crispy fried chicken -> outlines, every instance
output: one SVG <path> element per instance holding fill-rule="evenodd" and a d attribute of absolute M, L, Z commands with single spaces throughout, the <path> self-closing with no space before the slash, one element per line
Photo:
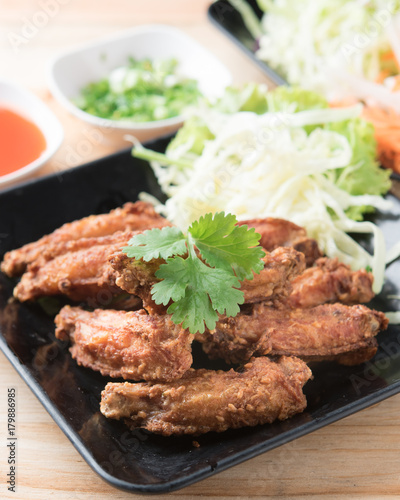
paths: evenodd
<path fill-rule="evenodd" d="M 248 304 L 266 301 L 271 304 L 280 301 L 291 293 L 291 283 L 294 278 L 304 271 L 305 267 L 305 259 L 303 254 L 291 248 L 278 247 L 270 253 L 266 253 L 264 259 L 264 267 L 259 274 L 255 274 L 253 280 L 245 280 L 241 282 L 241 289 L 244 293 L 244 302 Z"/>
<path fill-rule="evenodd" d="M 59 244 L 86 238 L 100 237 L 110 235 L 118 231 L 133 230 L 144 230 L 155 227 L 163 227 L 170 224 L 167 220 L 156 213 L 150 204 L 139 201 L 135 203 L 126 203 L 123 207 L 113 210 L 109 213 L 100 215 L 94 215 L 63 225 L 52 233 L 41 238 L 37 241 L 5 254 L 4 259 L 1 265 L 1 270 L 9 276 L 19 276 L 25 271 L 28 265 L 46 253 L 54 257 L 64 251 L 65 247 Z"/>
<path fill-rule="evenodd" d="M 121 311 L 96 309 L 92 313 L 77 307 L 65 306 L 55 318 L 56 330 L 56 337 L 63 340 L 70 340 L 72 344 L 71 351 L 72 356 L 78 364 L 101 372 L 102 375 L 133 380 L 149 380 L 170 381 L 180 378 L 192 365 L 191 344 L 193 337 L 189 332 L 174 324 L 168 316 L 149 316 L 144 310 L 134 311 Z"/>
<path fill-rule="evenodd" d="M 13 294 L 22 302 L 44 296 L 63 294 L 75 301 L 84 301 L 96 309 L 90 312 L 78 307 L 65 306 L 55 319 L 57 338 L 71 341 L 70 353 L 79 365 L 98 371 L 105 376 L 145 382 L 135 383 L 108 383 L 102 394 L 101 411 L 108 418 L 125 419 L 130 427 L 141 427 L 164 436 L 202 433 L 256 425 L 285 419 L 303 410 L 307 404 L 302 388 L 312 374 L 305 363 L 310 361 L 333 360 L 350 365 L 369 360 L 377 350 L 376 334 L 387 327 L 388 321 L 384 314 L 360 305 L 349 306 L 334 302 L 350 304 L 369 301 L 373 296 L 371 275 L 363 270 L 355 271 L 333 259 L 322 258 L 316 241 L 308 237 L 304 229 L 288 221 L 270 218 L 241 221 L 261 234 L 260 244 L 266 251 L 263 270 L 251 280 L 244 280 L 241 285 L 245 301 L 240 314 L 234 318 L 220 317 L 215 330 L 196 336 L 209 356 L 223 358 L 229 363 L 247 363 L 242 372 L 232 371 L 191 370 L 193 336 L 187 330 L 174 324 L 166 311 L 168 306 L 156 305 L 151 298 L 151 288 L 157 281 L 155 273 L 164 260 L 154 260 L 148 263 L 130 258 L 121 251 L 135 232 L 170 225 L 168 221 L 157 214 L 148 203 L 129 203 L 104 215 L 91 216 L 66 224 L 43 238 L 6 254 L 0 269 L 10 276 L 23 275 Z M 96 308 L 100 305 L 114 307 L 113 300 L 126 292 L 130 298 L 125 307 L 145 309 L 130 312 Z"/>
<path fill-rule="evenodd" d="M 370 301 L 374 297 L 374 293 L 372 289 L 373 278 L 372 274 L 364 270 L 352 271 L 349 266 L 339 262 L 338 259 L 320 258 L 315 262 L 314 266 L 308 268 L 301 274 L 292 281 L 293 290 L 285 303 L 291 307 L 312 307 L 321 304 L 339 302 L 347 304 L 365 303 Z"/>
<path fill-rule="evenodd" d="M 303 361 L 292 357 L 281 357 L 276 361 L 266 358 L 252 359 L 244 368 L 243 372 L 230 371 L 226 372 L 201 369 L 188 371 L 180 380 L 169 383 L 108 383 L 102 394 L 101 411 L 107 418 L 124 419 L 132 427 L 141 427 L 164 436 L 189 434 L 196 435 L 212 431 L 220 432 L 233 428 L 269 423 L 277 419 L 284 420 L 304 410 L 307 401 L 302 391 L 303 386 L 311 376 L 311 372 Z"/>
<path fill-rule="evenodd" d="M 261 236 L 259 244 L 266 250 L 270 252 L 279 247 L 292 247 L 305 255 L 306 263 L 307 267 L 313 265 L 316 259 L 322 256 L 321 252 L 316 241 L 308 237 L 305 229 L 289 221 L 283 219 L 267 217 L 269 218 L 252 219 L 241 221 L 237 224 L 242 225 L 246 224 L 249 227 L 253 227 Z"/>
<path fill-rule="evenodd" d="M 23 302 L 44 296 L 64 294 L 72 300 L 87 302 L 95 306 L 98 301 L 102 297 L 108 296 L 109 300 L 115 295 L 124 293 L 115 283 L 114 271 L 109 264 L 108 259 L 115 251 L 126 245 L 133 233 L 129 231 L 125 232 L 121 231 L 108 236 L 81 239 L 64 244 L 68 247 L 65 252 L 51 259 L 46 255 L 36 259 L 28 268 L 14 290 L 14 296 Z"/>
<path fill-rule="evenodd" d="M 211 358 L 222 358 L 231 363 L 246 362 L 251 356 L 274 355 L 294 355 L 306 360 L 340 359 L 346 353 L 353 352 L 353 360 L 357 359 L 354 353 L 362 350 L 367 358 L 361 361 L 369 359 L 375 354 L 377 345 L 374 338 L 379 331 L 387 328 L 388 321 L 384 314 L 370 309 L 362 305 L 348 306 L 337 303 L 320 305 L 312 308 L 275 308 L 262 304 L 255 305 L 250 314 L 240 314 L 234 318 L 223 318 L 218 321 L 215 330 L 195 337 L 203 344 L 203 349 Z"/>
<path fill-rule="evenodd" d="M 261 301 L 268 301 L 272 303 L 288 296 L 291 290 L 291 280 L 305 269 L 304 256 L 292 248 L 279 247 L 271 253 L 267 253 L 264 258 L 264 269 L 251 280 L 244 280 L 241 284 L 241 289 L 244 293 L 245 303 L 253 303 Z M 109 259 L 112 266 L 116 273 L 115 283 L 122 289 L 141 298 L 144 306 L 149 312 L 162 314 L 166 312 L 166 307 L 155 304 L 151 296 L 151 288 L 157 281 L 155 273 L 163 261 L 155 260 L 148 262 L 128 258 L 126 254 L 118 252 Z"/>

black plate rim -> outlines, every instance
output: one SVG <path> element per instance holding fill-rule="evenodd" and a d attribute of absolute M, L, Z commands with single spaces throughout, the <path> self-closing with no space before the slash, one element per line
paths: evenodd
<path fill-rule="evenodd" d="M 207 11 L 207 16 L 211 23 L 215 26 L 221 31 L 255 63 L 270 79 L 274 84 L 278 85 L 288 85 L 288 82 L 277 73 L 268 65 L 264 62 L 255 56 L 254 52 L 249 49 L 242 44 L 235 36 L 226 29 L 224 25 L 220 23 L 216 17 L 215 13 L 216 5 L 223 3 L 219 0 L 210 5 Z M 236 10 L 233 6 L 231 7 Z"/>
<path fill-rule="evenodd" d="M 80 165 L 73 167 L 66 168 L 66 169 L 59 172 L 49 173 L 40 177 L 36 177 L 28 179 L 23 180 L 23 181 L 13 185 L 7 186 L 3 189 L 0 189 L 0 196 L 6 195 L 17 190 L 22 189 L 28 188 L 33 185 L 44 183 L 55 178 L 70 176 L 74 172 L 78 172 L 90 166 L 102 161 L 106 158 L 112 159 L 112 158 L 117 157 L 122 153 L 126 153 L 132 149 L 132 147 L 127 147 L 122 149 L 108 155 L 104 156 L 98 158 Z M 156 140 L 161 139 L 160 140 L 166 137 L 173 137 L 169 134 L 167 135 L 156 139 Z M 155 142 L 155 140 L 146 143 L 146 147 L 151 146 L 152 142 Z"/>

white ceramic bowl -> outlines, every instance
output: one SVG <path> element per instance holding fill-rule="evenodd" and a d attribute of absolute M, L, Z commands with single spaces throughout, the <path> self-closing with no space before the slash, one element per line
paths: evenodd
<path fill-rule="evenodd" d="M 60 146 L 63 140 L 64 134 L 61 124 L 50 109 L 35 95 L 23 88 L 10 81 L 1 79 L 0 82 L 0 108 L 7 108 L 19 114 L 33 123 L 40 129 L 44 136 L 46 141 L 46 148 L 38 158 L 29 164 L 11 173 L 0 176 L 0 189 L 16 183 L 28 176 L 38 169 L 53 156 Z"/>
<path fill-rule="evenodd" d="M 181 31 L 173 27 L 162 25 L 147 25 L 134 28 L 107 39 L 98 41 L 61 55 L 50 62 L 49 69 L 49 87 L 55 98 L 74 115 L 97 128 L 98 134 L 105 142 L 121 141 L 127 133 L 142 141 L 154 138 L 177 130 L 184 120 L 182 116 L 152 122 L 138 123 L 105 119 L 94 116 L 79 109 L 71 100 L 79 95 L 82 88 L 90 82 L 97 81 L 109 75 L 112 70 L 127 63 L 129 56 L 139 59 L 163 59 L 176 58 L 179 63 L 179 69 L 182 74 L 198 81 L 200 91 L 206 96 L 212 98 L 221 95 L 226 86 L 232 82 L 231 74 L 215 56 Z"/>

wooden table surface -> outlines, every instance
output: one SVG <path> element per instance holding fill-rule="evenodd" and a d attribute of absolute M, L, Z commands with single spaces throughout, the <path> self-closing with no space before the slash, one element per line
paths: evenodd
<path fill-rule="evenodd" d="M 231 71 L 235 82 L 266 81 L 262 73 L 229 41 L 211 25 L 206 16 L 209 0 L 28 0 L 0 0 L 0 77 L 11 78 L 35 92 L 55 111 L 65 128 L 65 140 L 57 154 L 37 175 L 43 175 L 74 166 L 108 154 L 116 148 L 87 140 L 87 126 L 71 116 L 52 99 L 46 84 L 46 64 L 51 57 L 66 49 L 140 24 L 161 23 L 173 25 L 183 30 L 216 54 Z M 189 487 L 163 497 L 190 499 L 200 498 L 239 499 L 255 498 L 322 499 L 400 498 L 400 394 L 377 405 Z M 0 498 L 15 498 L 23 500 L 72 499 L 131 499 L 144 497 L 121 492 L 108 485 L 93 472 L 53 421 L 4 356 L 0 352 Z M 17 493 L 8 492 L 6 486 L 6 431 L 7 389 L 13 387 L 17 389 L 17 469 Z"/>

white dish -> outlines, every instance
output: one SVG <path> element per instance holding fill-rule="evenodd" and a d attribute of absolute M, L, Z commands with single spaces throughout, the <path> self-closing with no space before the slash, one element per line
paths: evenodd
<path fill-rule="evenodd" d="M 37 170 L 54 155 L 62 143 L 64 135 L 63 129 L 60 123 L 51 110 L 35 95 L 23 88 L 10 81 L 1 79 L 0 82 L 0 108 L 5 108 L 15 112 L 32 122 L 40 129 L 44 136 L 46 141 L 46 148 L 37 159 L 25 166 L 11 173 L 0 176 L 0 188 L 6 187 L 19 181 L 27 177 Z"/>
<path fill-rule="evenodd" d="M 181 73 L 198 81 L 200 91 L 209 98 L 218 97 L 232 80 L 231 74 L 215 56 L 184 33 L 173 27 L 162 25 L 147 25 L 137 27 L 108 39 L 98 41 L 61 55 L 50 62 L 49 69 L 49 87 L 55 98 L 75 116 L 97 128 L 104 142 L 113 142 L 127 134 L 133 135 L 141 141 L 146 140 L 175 131 L 183 122 L 183 116 L 150 122 L 140 123 L 103 119 L 87 113 L 78 108 L 71 100 L 77 97 L 83 87 L 89 83 L 106 77 L 115 68 L 126 64 L 130 56 L 139 59 L 165 59 L 174 58 L 178 60 Z"/>

